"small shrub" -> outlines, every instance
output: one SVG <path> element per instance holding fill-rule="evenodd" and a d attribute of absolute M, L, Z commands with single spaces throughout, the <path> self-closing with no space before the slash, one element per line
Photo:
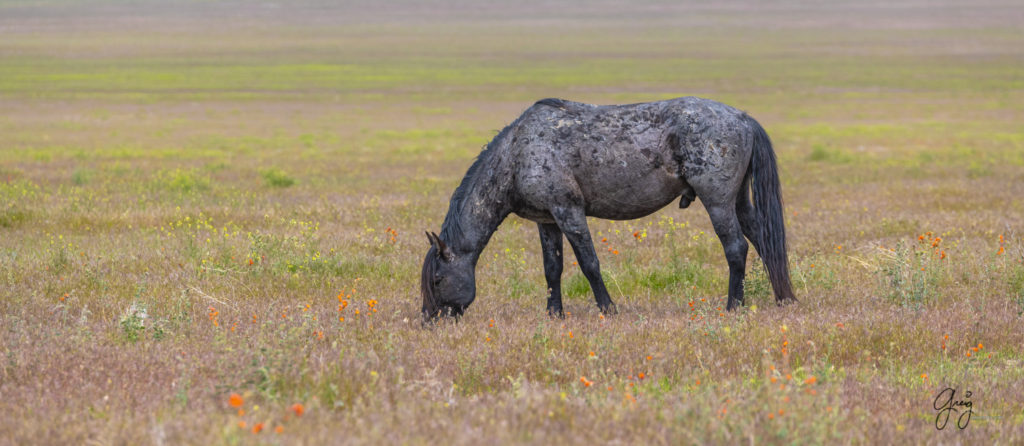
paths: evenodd
<path fill-rule="evenodd" d="M 1008 283 L 1011 295 L 1018 307 L 1018 316 L 1024 315 L 1024 268 L 1018 264 L 1010 270 Z"/>
<path fill-rule="evenodd" d="M 938 279 L 938 266 L 925 248 L 913 249 L 901 241 L 893 251 L 887 251 L 877 272 L 880 278 L 881 286 L 886 293 L 886 297 L 895 303 L 908 307 L 918 308 L 936 296 Z"/>
<path fill-rule="evenodd" d="M 851 162 L 851 156 L 843 151 L 837 149 L 833 149 L 821 144 L 815 144 L 812 148 L 812 150 L 807 159 L 810 161 L 831 163 L 836 164 L 841 164 Z"/>
<path fill-rule="evenodd" d="M 80 168 L 75 170 L 72 174 L 71 179 L 73 183 L 78 186 L 84 185 L 90 182 L 94 174 L 91 169 L 84 168 Z"/>
<path fill-rule="evenodd" d="M 568 280 L 564 280 L 562 284 L 564 297 L 575 298 L 586 296 L 590 291 L 590 286 L 589 282 L 583 274 L 573 274 L 568 277 Z"/>
<path fill-rule="evenodd" d="M 148 317 L 148 313 L 144 305 L 134 301 L 122 317 L 120 321 L 121 333 L 123 339 L 129 342 L 136 342 L 141 338 L 146 328 L 145 324 Z"/>
<path fill-rule="evenodd" d="M 210 179 L 206 177 L 198 175 L 194 170 L 188 170 L 176 169 L 172 171 L 165 172 L 161 175 L 160 182 L 162 187 L 167 190 L 183 193 L 187 193 L 201 191 L 209 189 L 210 185 Z"/>
<path fill-rule="evenodd" d="M 263 178 L 265 183 L 270 186 L 283 188 L 291 186 L 295 184 L 295 180 L 282 170 L 277 168 L 267 168 L 269 169 L 264 169 L 259 172 Z"/>
<path fill-rule="evenodd" d="M 62 246 L 56 249 L 55 249 L 50 260 L 50 265 L 54 273 L 58 274 L 70 265 L 70 261 L 71 261 L 66 248 Z"/>
<path fill-rule="evenodd" d="M 0 227 L 10 228 L 25 222 L 30 219 L 30 214 L 26 211 L 12 205 L 6 209 L 0 210 Z"/>
<path fill-rule="evenodd" d="M 746 303 L 754 303 L 763 301 L 767 302 L 772 293 L 768 277 L 760 262 L 755 261 L 750 263 L 744 282 L 744 295 Z"/>

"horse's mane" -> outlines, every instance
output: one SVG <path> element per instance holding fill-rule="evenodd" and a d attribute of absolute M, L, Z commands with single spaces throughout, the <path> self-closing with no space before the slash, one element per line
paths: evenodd
<path fill-rule="evenodd" d="M 434 292 L 433 281 L 436 269 L 437 261 L 436 248 L 432 246 L 428 251 L 421 275 L 421 294 L 423 298 L 423 307 L 425 310 L 436 311 L 437 305 L 437 300 Z"/>
<path fill-rule="evenodd" d="M 527 113 L 523 113 L 520 117 L 505 127 L 483 148 L 465 174 L 460 184 L 454 192 L 450 201 L 448 212 L 444 220 L 439 237 L 447 243 L 461 236 L 464 230 L 461 226 L 461 219 L 467 199 L 474 185 L 473 180 L 480 170 L 482 165 L 497 152 L 496 148 L 505 140 L 509 133 Z M 539 101 L 534 104 L 564 108 L 566 104 L 562 99 L 547 98 Z"/>

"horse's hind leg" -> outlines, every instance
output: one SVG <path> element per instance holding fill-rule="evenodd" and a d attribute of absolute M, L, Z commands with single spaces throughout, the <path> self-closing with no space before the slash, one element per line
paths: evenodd
<path fill-rule="evenodd" d="M 617 314 L 617 308 L 612 301 L 601 276 L 600 271 L 599 261 L 595 251 L 586 220 L 585 213 L 581 207 L 561 207 L 550 210 L 558 226 L 569 241 L 578 260 L 582 271 L 588 280 L 594 293 L 597 304 L 603 313 L 610 314 Z"/>
<path fill-rule="evenodd" d="M 549 292 L 547 304 L 547 311 L 550 316 L 564 317 L 561 294 L 560 282 L 563 266 L 563 241 L 562 232 L 556 224 L 538 223 L 543 256 L 544 270 Z"/>
<path fill-rule="evenodd" d="M 731 310 L 743 305 L 744 293 L 743 285 L 748 249 L 748 243 L 744 238 L 736 212 L 736 207 L 729 203 L 729 205 L 708 205 L 707 209 L 716 233 L 722 244 L 728 264 L 730 272 L 727 309 Z"/>

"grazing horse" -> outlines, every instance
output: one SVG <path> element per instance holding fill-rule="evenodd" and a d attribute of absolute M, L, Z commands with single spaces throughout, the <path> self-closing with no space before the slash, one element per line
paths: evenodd
<path fill-rule="evenodd" d="M 782 202 L 775 156 L 769 137 L 759 123 L 744 112 L 715 101 L 689 97 L 647 103 L 600 106 L 555 99 L 539 100 L 497 135 L 478 156 L 453 194 L 440 234 L 426 233 L 431 245 L 424 262 L 421 279 L 422 311 L 426 321 L 441 316 L 460 316 L 475 298 L 475 268 L 480 254 L 500 223 L 511 213 L 538 223 L 546 279 L 550 292 L 546 307 L 550 315 L 563 316 L 560 281 L 563 265 L 563 234 L 568 240 L 602 312 L 617 313 L 602 278 L 586 217 L 620 220 L 639 218 L 651 214 L 679 197 L 679 208 L 686 208 L 699 196 L 722 244 L 729 267 L 728 310 L 743 306 L 743 284 L 749 239 L 765 265 L 778 304 L 796 300 L 789 277 Z"/>

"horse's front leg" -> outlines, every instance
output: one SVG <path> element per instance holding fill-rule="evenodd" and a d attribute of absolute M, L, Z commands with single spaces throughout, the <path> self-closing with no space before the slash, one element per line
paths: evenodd
<path fill-rule="evenodd" d="M 573 207 L 569 208 L 557 208 L 552 210 L 552 214 L 559 228 L 569 241 L 572 247 L 581 269 L 591 285 L 598 306 L 604 314 L 614 314 L 618 312 L 616 306 L 612 301 L 601 276 L 599 261 L 594 248 L 584 212 L 582 207 Z"/>
<path fill-rule="evenodd" d="M 548 315 L 555 317 L 564 318 L 560 285 L 560 280 L 563 269 L 563 240 L 562 233 L 556 224 L 550 224 L 538 223 L 542 248 L 544 268 L 549 294 L 547 305 Z"/>

